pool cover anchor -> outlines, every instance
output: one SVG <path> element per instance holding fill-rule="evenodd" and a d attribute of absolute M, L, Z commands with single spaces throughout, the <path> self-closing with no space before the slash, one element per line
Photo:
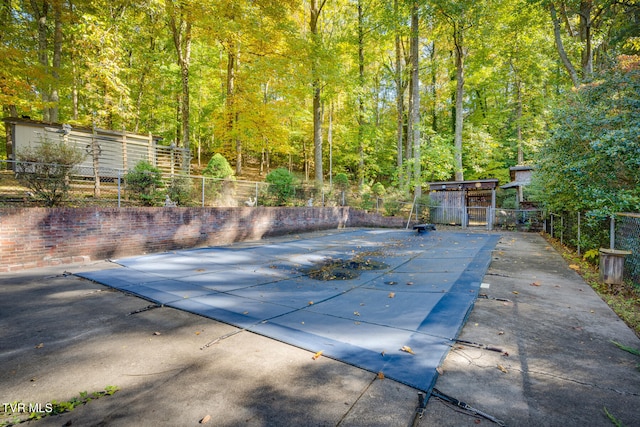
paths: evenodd
<path fill-rule="evenodd" d="M 466 345 L 479 348 L 504 354 L 505 352 L 503 349 L 484 344 L 474 342 L 465 340 L 457 339 L 453 340 L 453 341 L 459 344 Z"/>
<path fill-rule="evenodd" d="M 412 427 L 417 427 L 420 419 L 422 419 L 423 416 L 426 409 L 426 407 L 428 400 L 425 396 L 425 393 L 421 392 L 418 392 L 418 407 L 416 408 L 416 412 L 413 420 Z"/>
<path fill-rule="evenodd" d="M 454 405 L 458 408 L 471 413 L 478 416 L 486 419 L 502 427 L 506 427 L 506 425 L 503 421 L 496 418 L 457 399 L 450 396 L 444 394 L 437 389 L 433 388 L 430 395 L 435 397 L 443 401 Z"/>

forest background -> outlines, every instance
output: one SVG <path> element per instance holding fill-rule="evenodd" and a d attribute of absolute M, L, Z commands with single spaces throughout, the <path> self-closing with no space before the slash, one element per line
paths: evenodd
<path fill-rule="evenodd" d="M 227 158 L 240 178 L 250 166 L 262 176 L 280 166 L 296 172 L 303 180 L 320 185 L 342 172 L 361 187 L 379 183 L 419 197 L 424 181 L 498 178 L 502 184 L 509 181 L 509 167 L 519 164 L 537 164 L 537 177 L 531 193 L 550 208 L 602 211 L 640 210 L 640 3 L 636 0 L 426 0 L 212 0 L 206 1 L 184 0 L 1 0 L 0 5 L 0 103 L 6 116 L 154 134 L 163 137 L 163 142 L 191 149 L 194 169 L 202 169 L 216 152 Z"/>

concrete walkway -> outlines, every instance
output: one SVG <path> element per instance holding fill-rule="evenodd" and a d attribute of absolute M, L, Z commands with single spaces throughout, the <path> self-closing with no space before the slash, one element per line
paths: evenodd
<path fill-rule="evenodd" d="M 417 390 L 323 356 L 313 360 L 313 353 L 244 331 L 201 350 L 204 345 L 239 330 L 231 326 L 166 307 L 144 310 L 150 303 L 66 273 L 116 267 L 106 262 L 25 271 L 0 275 L 0 404 L 12 403 L 0 417 L 0 423 L 25 415 L 12 411 L 16 401 L 44 408 L 53 401 L 68 401 L 83 392 L 93 393 L 117 385 L 119 392 L 92 401 L 65 414 L 30 423 L 37 425 L 98 425 L 105 426 L 162 425 L 172 426 L 195 425 L 209 415 L 208 425 L 223 426 L 406 426 L 414 424 L 425 426 L 496 425 L 485 418 L 471 416 L 432 396 L 421 418 L 416 420 Z M 478 300 L 459 339 L 498 348 L 500 352 L 467 345 L 455 345 L 444 362 L 435 388 L 511 426 L 611 426 L 604 408 L 624 426 L 640 425 L 640 359 L 615 347 L 610 340 L 640 349 L 640 340 L 538 234 L 504 233 L 493 255 L 492 263 L 484 279 L 487 298 Z"/>

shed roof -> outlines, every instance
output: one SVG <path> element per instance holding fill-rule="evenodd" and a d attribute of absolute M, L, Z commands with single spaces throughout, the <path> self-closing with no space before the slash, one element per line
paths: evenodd
<path fill-rule="evenodd" d="M 486 179 L 482 180 L 458 181 L 436 182 L 430 182 L 428 183 L 430 191 L 447 191 L 470 190 L 491 190 L 497 187 L 499 180 L 497 179 Z"/>

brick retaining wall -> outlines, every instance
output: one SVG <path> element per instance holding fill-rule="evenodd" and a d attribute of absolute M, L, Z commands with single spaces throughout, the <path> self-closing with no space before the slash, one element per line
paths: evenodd
<path fill-rule="evenodd" d="M 29 268 L 128 256 L 184 248 L 219 245 L 248 240 L 257 240 L 266 236 L 317 230 L 348 227 L 404 227 L 406 219 L 395 217 L 384 217 L 347 207 L 327 208 L 275 208 L 267 207 L 245 208 L 178 208 L 0 208 L 0 272 L 16 271 Z"/>

